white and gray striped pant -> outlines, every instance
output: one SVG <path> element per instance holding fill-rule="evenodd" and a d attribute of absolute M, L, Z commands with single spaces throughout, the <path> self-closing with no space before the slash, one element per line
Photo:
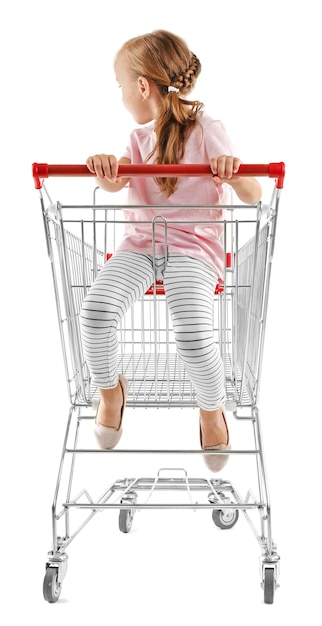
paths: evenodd
<path fill-rule="evenodd" d="M 207 410 L 213 410 L 225 405 L 224 367 L 214 338 L 213 323 L 213 300 L 216 275 L 205 263 L 184 255 L 169 255 L 166 261 L 162 254 L 155 257 L 156 279 L 162 279 L 173 326 L 177 351 L 183 362 L 188 376 L 195 390 L 199 407 Z M 117 364 L 118 360 L 118 348 L 117 329 L 122 318 L 133 303 L 141 298 L 155 280 L 153 257 L 147 254 L 130 251 L 119 251 L 114 254 L 101 270 L 84 299 L 80 316 L 83 350 L 94 382 L 101 390 L 116 387 L 118 380 Z"/>

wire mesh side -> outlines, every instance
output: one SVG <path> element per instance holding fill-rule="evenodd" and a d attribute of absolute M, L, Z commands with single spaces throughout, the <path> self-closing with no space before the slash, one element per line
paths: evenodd
<path fill-rule="evenodd" d="M 222 355 L 226 374 L 226 396 L 229 404 L 253 405 L 258 382 L 263 316 L 263 303 L 266 287 L 266 269 L 268 261 L 268 246 L 271 217 L 258 233 L 258 220 L 229 220 L 229 236 L 225 225 L 225 247 L 230 256 L 230 263 L 226 270 L 224 289 L 214 294 L 214 337 Z M 195 393 L 176 350 L 174 335 L 164 295 L 146 295 L 140 301 L 135 303 L 126 314 L 118 331 L 119 351 L 119 370 L 127 377 L 129 384 L 128 404 L 135 406 L 196 406 Z M 79 321 L 79 316 L 83 300 L 93 280 L 104 264 L 111 246 L 107 239 L 107 231 L 115 246 L 115 237 L 109 233 L 114 225 L 106 220 L 107 208 L 99 220 L 94 209 L 90 219 L 76 219 L 64 219 L 59 211 L 54 218 L 48 213 L 48 231 L 54 248 L 53 263 L 59 267 L 60 281 L 60 295 L 63 305 L 60 315 L 60 322 L 63 330 L 70 394 L 73 402 L 89 404 L 96 390 L 91 386 L 90 375 L 83 354 Z M 239 247 L 240 230 L 244 222 L 252 235 L 243 246 Z"/>
<path fill-rule="evenodd" d="M 80 223 L 81 237 L 65 229 L 63 221 L 59 215 L 59 207 L 50 207 L 45 216 L 47 241 L 49 253 L 53 269 L 56 303 L 60 327 L 65 370 L 70 399 L 73 404 L 81 399 L 86 403 L 90 401 L 92 393 L 90 382 L 90 374 L 83 353 L 79 321 L 79 316 L 83 299 L 93 281 L 94 267 L 101 268 L 104 263 L 104 254 L 98 250 L 94 251 L 94 247 L 85 241 L 82 225 Z"/>
<path fill-rule="evenodd" d="M 233 325 L 238 338 L 237 345 L 237 365 L 242 374 L 242 386 L 246 385 L 253 404 L 256 404 L 257 390 L 259 379 L 259 367 L 262 348 L 263 350 L 262 339 L 263 327 L 265 323 L 264 306 L 268 288 L 268 280 L 267 265 L 269 261 L 269 248 L 271 240 L 270 234 L 272 221 L 268 221 L 259 231 L 258 235 L 250 239 L 238 252 L 238 279 L 236 279 L 236 318 Z"/>

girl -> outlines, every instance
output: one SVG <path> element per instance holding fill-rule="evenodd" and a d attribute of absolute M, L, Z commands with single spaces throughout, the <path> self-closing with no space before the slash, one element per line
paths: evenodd
<path fill-rule="evenodd" d="M 214 287 L 219 277 L 223 277 L 223 247 L 221 241 L 222 225 L 181 224 L 185 220 L 222 220 L 222 210 L 217 208 L 185 210 L 177 205 L 218 205 L 227 202 L 227 184 L 232 186 L 242 202 L 257 203 L 262 195 L 257 179 L 233 176 L 238 170 L 241 161 L 233 155 L 229 140 L 221 123 L 210 118 L 202 109 L 203 103 L 186 99 L 201 71 L 200 61 L 181 38 L 169 32 L 160 30 L 128 40 L 117 53 L 114 67 L 117 81 L 122 89 L 123 104 L 141 127 L 131 133 L 129 144 L 119 162 L 114 155 L 97 155 L 87 158 L 87 167 L 97 178 L 98 185 L 106 191 L 117 192 L 129 183 L 129 204 L 142 206 L 137 212 L 133 207 L 125 211 L 126 226 L 123 239 L 117 250 L 98 275 L 84 301 L 81 313 L 81 328 L 85 356 L 100 395 L 95 427 L 95 433 L 100 447 L 109 449 L 114 447 L 120 439 L 127 392 L 127 380 L 117 373 L 117 325 L 131 304 L 142 296 L 154 281 L 151 224 L 143 223 L 160 214 L 160 209 L 144 208 L 145 205 L 172 204 L 171 221 L 167 228 L 167 255 L 164 254 L 164 228 L 160 225 L 155 227 L 155 246 L 157 277 L 162 279 L 172 320 L 177 349 L 194 388 L 200 410 L 200 442 L 203 449 L 230 450 L 229 435 L 224 411 L 225 393 L 223 364 L 213 336 L 212 314 Z M 213 176 L 197 182 L 195 178 L 118 178 L 118 164 L 143 163 L 180 163 L 210 163 Z M 212 471 L 220 471 L 227 461 L 229 455 L 205 455 L 205 462 Z"/>

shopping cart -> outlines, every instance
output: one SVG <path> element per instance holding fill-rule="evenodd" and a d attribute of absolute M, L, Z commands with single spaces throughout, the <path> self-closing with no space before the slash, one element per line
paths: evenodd
<path fill-rule="evenodd" d="M 255 469 L 252 486 L 243 498 L 238 487 L 227 479 L 190 477 L 186 469 L 161 467 L 154 477 L 126 477 L 112 481 L 97 498 L 79 484 L 77 472 L 82 458 L 109 461 L 137 455 L 182 455 L 196 458 L 201 454 L 221 454 L 193 449 L 174 449 L 154 448 L 98 450 L 88 426 L 92 424 L 95 417 L 91 403 L 98 397 L 83 354 L 79 324 L 79 315 L 82 301 L 93 280 L 114 250 L 124 224 L 122 209 L 129 206 L 98 204 L 96 188 L 92 204 L 65 205 L 52 201 L 42 180 L 54 176 L 91 176 L 86 166 L 33 164 L 34 186 L 39 190 L 48 251 L 51 264 L 70 406 L 52 509 L 52 548 L 48 555 L 43 588 L 44 598 L 51 603 L 58 600 L 67 568 L 67 548 L 82 529 L 102 510 L 119 509 L 119 529 L 126 534 L 130 531 L 136 511 L 154 509 L 209 509 L 215 525 L 221 529 L 230 529 L 235 525 L 241 511 L 249 523 L 261 548 L 260 563 L 260 582 L 264 591 L 264 603 L 272 603 L 279 576 L 279 557 L 272 539 L 271 514 L 258 405 L 269 288 L 279 201 L 284 178 L 284 163 L 274 163 L 266 165 L 240 165 L 238 175 L 264 176 L 276 180 L 269 203 L 255 205 L 231 204 L 224 207 L 223 234 L 225 253 L 224 281 L 217 284 L 214 296 L 214 335 L 222 356 L 225 368 L 227 407 L 242 427 L 251 425 L 252 445 L 232 449 L 229 455 L 253 457 Z M 177 354 L 162 283 L 156 280 L 142 299 L 134 305 L 126 315 L 119 330 L 119 369 L 129 381 L 127 408 L 172 407 L 191 408 L 196 406 L 195 394 Z M 210 176 L 210 168 L 206 165 L 144 166 L 124 165 L 119 168 L 119 176 Z M 171 220 L 171 209 L 162 206 L 158 217 L 151 222 L 151 238 L 156 224 L 164 227 L 166 248 L 167 225 Z M 90 445 L 84 445 L 82 435 L 83 429 L 88 430 Z M 175 501 L 164 501 L 164 494 Z"/>

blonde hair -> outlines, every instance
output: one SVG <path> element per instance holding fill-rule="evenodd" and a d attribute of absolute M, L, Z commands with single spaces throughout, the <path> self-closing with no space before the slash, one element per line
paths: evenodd
<path fill-rule="evenodd" d="M 130 74 L 135 78 L 143 76 L 157 87 L 161 97 L 158 113 L 155 123 L 156 143 L 154 150 L 148 155 L 147 161 L 155 154 L 155 164 L 171 164 L 178 163 L 184 156 L 185 142 L 189 133 L 196 122 L 196 116 L 199 110 L 203 107 L 203 103 L 196 100 L 191 101 L 184 98 L 192 89 L 201 70 L 201 63 L 195 54 L 191 52 L 184 41 L 179 37 L 167 31 L 157 30 L 150 33 L 133 38 L 126 42 L 119 51 L 116 58 L 125 52 Z M 156 178 L 159 189 L 169 197 L 176 190 L 178 178 Z M 176 87 L 180 92 L 172 91 L 168 92 L 168 86 Z"/>

